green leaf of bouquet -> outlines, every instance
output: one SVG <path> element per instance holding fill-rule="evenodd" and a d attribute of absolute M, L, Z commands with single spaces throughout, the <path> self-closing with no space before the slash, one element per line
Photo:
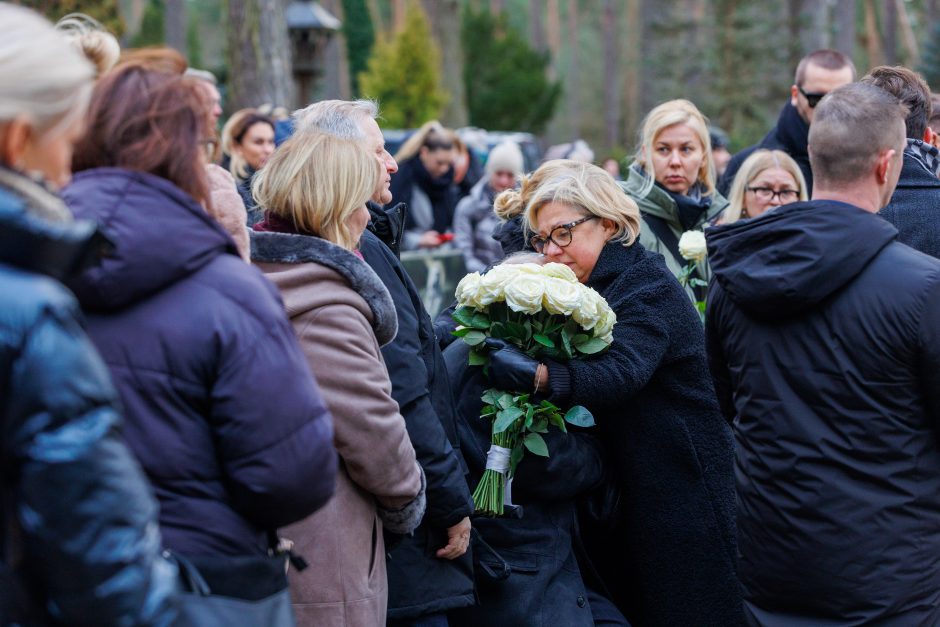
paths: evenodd
<path fill-rule="evenodd" d="M 583 333 L 578 333 L 572 338 L 571 342 L 574 347 L 577 347 L 585 343 L 591 339 L 590 335 Z"/>
<path fill-rule="evenodd" d="M 548 418 L 549 422 L 564 432 L 567 431 L 564 419 L 562 417 L 558 412 L 553 412 L 548 414 Z"/>
<path fill-rule="evenodd" d="M 484 391 L 483 395 L 481 396 L 481 400 L 485 403 L 491 405 L 496 405 L 503 393 L 496 389 L 491 388 Z"/>
<path fill-rule="evenodd" d="M 573 350 L 571 342 L 569 338 L 568 332 L 563 328 L 560 334 L 562 345 L 562 349 L 564 354 L 567 359 L 571 359 L 573 356 Z"/>
<path fill-rule="evenodd" d="M 697 310 L 698 310 L 700 314 L 705 314 L 707 305 L 705 301 L 698 301 L 695 303 Z"/>
<path fill-rule="evenodd" d="M 461 338 L 465 336 L 474 330 L 468 327 L 462 327 L 462 328 L 452 331 L 451 334 L 456 337 Z"/>
<path fill-rule="evenodd" d="M 538 334 L 533 335 L 533 339 L 537 342 L 542 345 L 550 348 L 554 348 L 555 346 L 554 342 L 550 338 L 545 335 Z"/>
<path fill-rule="evenodd" d="M 516 407 L 511 407 L 497 412 L 497 417 L 493 424 L 493 433 L 495 434 L 504 432 L 520 417 L 524 415 L 524 412 L 520 409 Z"/>
<path fill-rule="evenodd" d="M 545 457 L 549 457 L 549 452 L 546 444 L 543 438 L 537 433 L 530 433 L 525 436 L 524 444 L 527 449 L 534 454 Z"/>
<path fill-rule="evenodd" d="M 464 342 L 471 346 L 476 346 L 484 342 L 486 335 L 482 331 L 476 330 L 472 330 L 463 337 Z"/>
<path fill-rule="evenodd" d="M 526 325 L 515 322 L 507 322 L 505 326 L 507 331 L 510 335 L 510 337 L 517 339 L 523 342 L 529 338 L 529 333 Z"/>
<path fill-rule="evenodd" d="M 581 344 L 576 346 L 576 348 L 579 352 L 590 355 L 600 352 L 608 347 L 608 344 L 599 338 L 591 338 L 590 340 Z"/>
<path fill-rule="evenodd" d="M 506 324 L 501 322 L 493 322 L 489 328 L 489 335 L 494 338 L 499 339 L 510 339 L 510 335 Z"/>
<path fill-rule="evenodd" d="M 512 395 L 506 393 L 502 393 L 499 398 L 497 404 L 502 409 L 506 409 L 514 406 L 514 401 Z"/>
<path fill-rule="evenodd" d="M 468 364 L 472 366 L 486 366 L 489 361 L 488 355 L 480 351 L 471 351 L 468 360 Z"/>
<path fill-rule="evenodd" d="M 491 405 L 485 405 L 481 411 L 480 418 L 489 418 L 496 415 L 498 410 L 493 406 Z"/>
<path fill-rule="evenodd" d="M 485 314 L 480 312 L 476 312 L 472 317 L 470 326 L 477 329 L 487 329 L 490 327 L 491 321 L 489 317 Z"/>
<path fill-rule="evenodd" d="M 520 442 L 513 447 L 510 457 L 510 476 L 513 476 L 519 463 L 522 459 L 524 454 L 524 448 L 522 443 Z"/>
<path fill-rule="evenodd" d="M 548 420 L 544 414 L 534 420 L 530 430 L 533 432 L 542 433 L 548 433 Z"/>
<path fill-rule="evenodd" d="M 593 415 L 589 410 L 582 406 L 577 405 L 568 410 L 565 414 L 564 420 L 570 424 L 581 427 L 591 427 L 595 425 L 595 421 Z"/>
<path fill-rule="evenodd" d="M 475 309 L 468 307 L 461 307 L 452 312 L 451 317 L 460 324 L 468 327 L 473 326 L 472 323 L 473 316 L 477 313 Z"/>

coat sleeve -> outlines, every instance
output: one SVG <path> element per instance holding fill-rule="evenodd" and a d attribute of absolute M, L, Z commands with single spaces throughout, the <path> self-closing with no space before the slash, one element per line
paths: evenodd
<path fill-rule="evenodd" d="M 176 568 L 162 558 L 156 504 L 144 474 L 118 434 L 117 400 L 105 367 L 78 324 L 71 306 L 47 308 L 28 332 L 19 357 L 13 363 L 9 389 L 16 392 L 3 402 L 10 411 L 4 420 L 2 438 L 3 454 L 19 468 L 13 490 L 14 511 L 20 527 L 24 566 L 32 582 L 40 584 L 49 611 L 64 625 L 169 625 L 176 614 Z"/>
<path fill-rule="evenodd" d="M 935 281 L 928 292 L 924 310 L 920 323 L 920 370 L 923 390 L 926 395 L 926 406 L 935 429 L 940 430 L 940 281 Z"/>
<path fill-rule="evenodd" d="M 736 414 L 733 398 L 733 391 L 727 362 L 721 340 L 721 334 L 718 318 L 720 312 L 725 305 L 724 293 L 717 281 L 713 281 L 709 291 L 706 315 L 705 333 L 707 361 L 714 384 L 720 408 L 724 417 L 730 424 L 734 421 Z"/>
<path fill-rule="evenodd" d="M 313 371 L 326 393 L 327 403 L 334 417 L 335 446 L 351 479 L 363 489 L 375 496 L 379 504 L 387 508 L 400 508 L 406 506 L 418 496 L 422 486 L 421 474 L 398 405 L 392 397 L 389 378 L 377 349 L 373 331 L 361 312 L 350 306 L 337 304 L 320 308 L 302 319 L 295 319 L 299 337 Z"/>
<path fill-rule="evenodd" d="M 471 219 L 471 215 L 475 206 L 475 198 L 468 196 L 460 200 L 456 208 L 453 220 L 454 244 L 462 253 L 467 272 L 475 272 L 484 270 L 486 265 L 477 258 L 474 253 L 474 227 Z"/>
<path fill-rule="evenodd" d="M 212 389 L 211 421 L 217 444 L 217 451 L 234 505 L 241 514 L 262 528 L 278 528 L 304 518 L 324 505 L 332 496 L 335 489 L 337 458 L 332 441 L 332 419 L 286 317 L 282 314 L 270 318 L 264 327 L 260 322 L 232 333 L 222 350 L 221 366 Z"/>
<path fill-rule="evenodd" d="M 549 432 L 542 436 L 548 446 L 549 454 L 547 458 L 527 453 L 519 464 L 512 484 L 513 496 L 523 503 L 527 500 L 553 501 L 573 499 L 598 485 L 603 477 L 603 449 L 597 435 L 586 431 L 572 429 L 566 434 L 552 427 Z"/>

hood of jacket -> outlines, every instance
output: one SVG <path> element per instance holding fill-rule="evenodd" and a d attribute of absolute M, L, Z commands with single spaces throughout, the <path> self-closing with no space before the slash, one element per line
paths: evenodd
<path fill-rule="evenodd" d="M 63 197 L 77 218 L 94 220 L 113 246 L 98 266 L 88 270 L 69 283 L 84 308 L 95 310 L 114 310 L 138 302 L 204 267 L 219 255 L 239 253 L 230 237 L 191 196 L 166 179 L 146 173 L 115 168 L 102 168 L 79 172 L 63 193 Z"/>
<path fill-rule="evenodd" d="M 800 314 L 821 302 L 853 280 L 883 248 L 896 239 L 898 230 L 882 218 L 852 205 L 836 201 L 808 201 L 787 205 L 756 218 L 707 229 L 708 257 L 714 277 L 733 302 L 753 315 L 767 319 L 778 319 Z"/>
<path fill-rule="evenodd" d="M 0 167 L 0 262 L 28 271 L 40 273 L 62 281 L 66 280 L 95 262 L 106 249 L 107 242 L 98 232 L 94 223 L 89 221 L 75 221 L 62 200 L 42 185 L 13 170 Z"/>
<path fill-rule="evenodd" d="M 656 185 L 654 181 L 638 166 L 634 165 L 628 168 L 627 180 L 617 182 L 625 193 L 637 202 L 641 212 L 663 219 L 676 230 L 680 232 L 685 231 L 680 220 L 678 207 L 674 199 L 663 189 Z M 711 205 L 699 220 L 699 224 L 708 224 L 715 220 L 724 210 L 729 202 L 716 190 L 711 194 Z"/>
<path fill-rule="evenodd" d="M 394 253 L 396 257 L 400 257 L 400 246 L 404 231 L 407 214 L 407 205 L 403 203 L 398 203 L 393 206 L 386 208 L 370 200 L 366 204 L 371 217 L 367 229 L 377 237 Z"/>
<path fill-rule="evenodd" d="M 771 149 L 781 149 L 795 159 L 808 159 L 808 139 L 809 125 L 800 115 L 795 106 L 788 100 L 780 112 L 776 125 L 761 142 L 761 147 Z"/>
<path fill-rule="evenodd" d="M 363 300 L 369 309 L 362 312 L 370 322 L 379 344 L 384 345 L 392 341 L 397 333 L 397 318 L 394 303 L 386 287 L 369 265 L 353 253 L 320 237 L 287 233 L 251 231 L 251 261 L 261 264 L 289 264 L 297 267 L 267 275 L 279 287 L 289 315 L 331 304 L 344 302 L 362 310 L 360 304 Z M 317 289 L 302 289 L 311 283 L 333 282 L 335 287 L 317 285 Z"/>

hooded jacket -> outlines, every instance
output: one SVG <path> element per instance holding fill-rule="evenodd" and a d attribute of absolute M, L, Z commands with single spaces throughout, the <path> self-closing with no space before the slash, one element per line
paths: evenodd
<path fill-rule="evenodd" d="M 95 228 L 89 223 L 72 223 L 63 203 L 38 185 L 13 171 L 0 168 L 0 624 L 34 625 L 47 618 L 66 625 L 170 625 L 175 615 L 176 569 L 160 556 L 161 540 L 155 529 L 157 505 L 145 476 L 121 438 L 117 396 L 106 368 L 81 327 L 79 304 L 57 280 L 69 277 L 87 255 Z M 44 616 L 24 621 L 23 614 L 31 610 Z"/>
<path fill-rule="evenodd" d="M 897 228 L 899 241 L 936 258 L 940 258 L 940 179 L 926 168 L 920 159 L 912 155 L 909 148 L 904 154 L 902 168 L 898 184 L 889 204 L 878 213 Z"/>
<path fill-rule="evenodd" d="M 493 237 L 494 232 L 501 222 L 494 212 L 493 208 L 495 196 L 493 189 L 488 185 L 488 177 L 479 181 L 472 189 L 469 195 L 460 200 L 456 208 L 454 218 L 454 243 L 461 252 L 468 272 L 481 272 L 504 257 L 502 246 Z"/>
<path fill-rule="evenodd" d="M 337 461 L 332 445 L 331 419 L 288 322 L 275 288 L 239 257 L 233 241 L 193 198 L 164 178 L 112 167 L 79 172 L 63 195 L 77 217 L 96 220 L 114 244 L 114 252 L 72 283 L 88 318 L 89 333 L 110 369 L 126 412 L 125 437 L 150 478 L 160 503 L 160 524 L 166 546 L 186 556 L 265 555 L 268 547 L 265 532 L 300 519 L 322 506 L 333 495 Z"/>
<path fill-rule="evenodd" d="M 725 416 L 734 423 L 737 443 L 736 476 L 738 495 L 739 570 L 748 610 L 760 624 L 933 625 L 940 623 L 940 444 L 936 433 L 940 419 L 940 262 L 896 242 L 897 230 L 878 216 L 836 201 L 810 201 L 783 206 L 757 218 L 710 229 L 707 238 L 715 278 L 711 286 L 706 324 L 710 366 Z"/>

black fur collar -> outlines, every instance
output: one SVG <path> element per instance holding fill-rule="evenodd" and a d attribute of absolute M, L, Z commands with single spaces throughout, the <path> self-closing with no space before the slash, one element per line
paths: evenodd
<path fill-rule="evenodd" d="M 351 252 L 319 237 L 285 233 L 250 231 L 252 262 L 285 263 L 298 263 L 313 262 L 327 267 L 337 272 L 348 281 L 352 289 L 362 296 L 373 312 L 373 330 L 381 346 L 393 341 L 397 331 L 397 317 L 393 301 L 385 285 L 368 265 Z"/>

